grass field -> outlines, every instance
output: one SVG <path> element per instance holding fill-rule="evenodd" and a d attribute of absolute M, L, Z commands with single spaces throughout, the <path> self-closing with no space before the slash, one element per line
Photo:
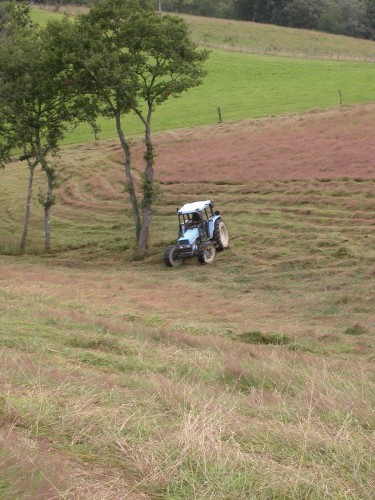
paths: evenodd
<path fill-rule="evenodd" d="M 163 104 L 154 114 L 153 127 L 156 131 L 173 129 L 214 123 L 218 121 L 217 107 L 220 107 L 224 121 L 232 121 L 240 119 L 339 106 L 340 101 L 339 90 L 342 94 L 343 102 L 349 104 L 374 101 L 375 97 L 375 65 L 368 63 L 350 62 L 314 61 L 301 59 L 283 58 L 217 51 L 213 51 L 206 65 L 208 73 L 203 85 L 186 93 L 178 99 L 173 99 Z M 85 142 L 93 136 L 87 126 L 82 126 L 66 139 L 70 143 Z M 142 125 L 135 116 L 130 116 L 124 121 L 129 134 L 142 133 Z M 115 137 L 114 122 L 102 120 L 100 137 L 106 139 Z"/>
<path fill-rule="evenodd" d="M 342 36 L 334 35 L 310 30 L 294 29 L 256 23 L 208 18 L 193 16 L 183 16 L 191 28 L 193 37 L 197 43 L 211 47 L 232 51 L 249 52 L 259 54 L 266 54 L 285 55 L 316 59 L 335 59 L 366 60 L 373 61 L 375 57 L 374 41 L 363 40 Z"/>
<path fill-rule="evenodd" d="M 117 143 L 109 141 L 64 148 L 62 160 L 72 177 L 59 188 L 59 202 L 53 209 L 53 242 L 55 254 L 41 255 L 41 210 L 33 200 L 29 254 L 22 258 L 3 254 L 0 261 L 0 492 L 5 498 L 184 499 L 312 498 L 372 499 L 375 485 L 375 380 L 373 367 L 375 352 L 375 234 L 375 193 L 373 105 L 330 111 L 166 133 L 157 136 L 159 195 L 155 211 L 150 252 L 145 261 L 132 261 L 132 230 Z M 201 267 L 191 260 L 178 269 L 167 269 L 162 262 L 163 248 L 176 238 L 175 207 L 192 199 L 214 198 L 230 230 L 231 248 L 218 256 L 213 266 Z M 17 165 L 1 173 L 0 226 L 2 252 L 13 252 L 21 229 L 25 174 Z M 141 144 L 133 144 L 136 166 L 141 157 Z"/>
<path fill-rule="evenodd" d="M 193 39 L 200 45 L 228 51 L 237 51 L 264 54 L 284 55 L 309 58 L 342 60 L 343 59 L 369 61 L 375 61 L 375 45 L 373 41 L 359 39 L 309 30 L 295 29 L 257 23 L 218 19 L 195 16 L 181 15 L 190 26 Z M 73 15 L 87 11 L 84 7 L 70 6 L 63 6 L 60 13 L 55 13 L 50 10 L 33 8 L 31 12 L 33 20 L 40 23 L 46 23 L 51 16 L 59 18 L 62 13 Z"/>
<path fill-rule="evenodd" d="M 326 44 L 340 40 L 346 58 L 369 58 L 360 41 L 296 31 L 283 31 L 249 24 L 187 18 L 198 40 L 234 50 L 214 50 L 207 64 L 209 73 L 204 86 L 166 105 L 155 116 L 155 130 L 169 129 L 155 135 L 156 175 L 160 193 L 155 205 L 149 252 L 144 260 L 134 260 L 132 223 L 124 182 L 121 151 L 116 140 L 87 141 L 84 145 L 71 144 L 63 148 L 60 160 L 67 178 L 58 189 L 57 203 L 52 210 L 52 254 L 42 254 L 42 210 L 36 199 L 46 184 L 39 170 L 36 174 L 27 254 L 17 256 L 28 179 L 24 167 L 16 162 L 0 172 L 0 499 L 128 500 L 373 499 L 375 487 L 375 232 L 375 104 L 352 105 L 374 100 L 374 64 L 355 61 L 333 61 Z M 213 198 L 230 230 L 231 244 L 210 266 L 200 266 L 192 259 L 177 269 L 167 269 L 161 260 L 165 246 L 175 241 L 177 230 L 175 208 L 188 201 Z M 311 37 L 312 52 L 323 60 L 265 55 L 273 44 L 280 55 L 306 51 L 300 37 Z M 138 189 L 143 167 L 143 143 L 139 137 L 132 138 L 133 167 Z M 85 143 L 91 134 L 81 128 L 68 141 Z M 115 131 L 105 122 L 100 138 L 111 138 Z M 217 124 L 216 107 L 221 106 L 225 123 Z M 245 30 L 265 30 L 252 41 Z M 129 119 L 131 134 L 141 130 Z M 337 106 L 340 88 L 345 106 Z M 238 121 L 242 117 L 272 117 Z"/>
<path fill-rule="evenodd" d="M 171 100 L 162 105 L 155 113 L 153 121 L 153 130 L 158 131 L 215 123 L 218 119 L 217 107 L 221 108 L 223 119 L 228 121 L 338 106 L 340 102 L 339 90 L 345 104 L 373 102 L 375 98 L 375 68 L 373 63 L 354 61 L 358 58 L 366 59 L 371 50 L 375 58 L 375 43 L 362 41 L 343 37 L 336 37 L 298 30 L 284 30 L 280 28 L 252 24 L 252 40 L 262 43 L 269 39 L 269 33 L 274 31 L 279 34 L 277 43 L 280 48 L 280 53 L 298 55 L 288 46 L 294 46 L 300 50 L 306 43 L 319 55 L 324 58 L 326 51 L 330 51 L 332 40 L 345 49 L 345 55 L 353 61 L 317 60 L 302 58 L 279 57 L 213 49 L 206 66 L 208 74 L 202 86 L 191 90 L 178 99 Z M 232 33 L 237 27 L 241 41 L 248 23 L 227 22 L 188 17 L 192 25 L 194 36 L 200 39 L 202 30 L 215 36 L 219 31 L 225 37 L 221 27 L 229 26 Z M 83 143 L 92 139 L 92 133 L 89 127 L 82 125 L 67 137 L 66 143 Z M 100 138 L 106 139 L 115 137 L 115 123 L 107 120 L 100 120 L 101 131 Z M 129 116 L 125 122 L 128 135 L 142 133 L 142 125 L 136 116 Z M 33 10 L 35 19 L 44 22 L 46 16 L 51 15 L 48 11 Z M 257 52 L 267 52 L 253 48 Z"/>

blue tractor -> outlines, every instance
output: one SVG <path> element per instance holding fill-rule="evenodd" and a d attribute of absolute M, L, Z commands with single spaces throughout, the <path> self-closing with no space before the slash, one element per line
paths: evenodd
<path fill-rule="evenodd" d="M 166 248 L 164 255 L 164 262 L 169 267 L 176 267 L 181 265 L 186 258 L 192 257 L 196 256 L 200 264 L 209 264 L 213 262 L 217 251 L 223 250 L 227 248 L 229 244 L 229 235 L 225 224 L 222 219 L 219 211 L 214 211 L 214 202 L 207 200 L 186 204 L 177 210 L 179 222 L 179 229 L 177 245 L 171 245 Z"/>

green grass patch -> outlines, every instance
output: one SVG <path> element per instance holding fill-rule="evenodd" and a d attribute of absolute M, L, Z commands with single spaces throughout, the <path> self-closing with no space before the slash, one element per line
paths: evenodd
<path fill-rule="evenodd" d="M 63 15 L 62 13 L 58 12 L 54 12 L 50 10 L 46 9 L 31 8 L 30 12 L 30 16 L 33 22 L 39 24 L 43 26 L 43 25 L 47 24 L 48 21 L 54 19 L 61 19 Z"/>
<path fill-rule="evenodd" d="M 171 99 L 156 109 L 153 119 L 153 131 L 197 126 L 216 123 L 218 119 L 216 107 L 220 107 L 224 121 L 230 121 L 326 108 L 339 105 L 338 90 L 341 90 L 345 104 L 372 102 L 375 97 L 375 68 L 373 64 L 357 62 L 318 61 L 236 53 L 213 50 L 206 64 L 207 75 L 202 86 L 188 91 L 177 99 Z M 91 130 L 85 125 L 81 125 L 65 139 L 67 143 L 83 143 L 93 139 Z M 101 119 L 99 123 L 101 128 L 100 139 L 106 139 L 116 137 L 114 121 Z M 143 132 L 142 124 L 136 116 L 129 115 L 125 121 L 125 128 L 128 134 L 138 134 Z"/>
<path fill-rule="evenodd" d="M 250 331 L 239 335 L 239 339 L 243 342 L 255 344 L 274 345 L 283 345 L 288 344 L 292 342 L 292 340 L 289 336 L 276 333 L 265 333 L 258 331 Z"/>

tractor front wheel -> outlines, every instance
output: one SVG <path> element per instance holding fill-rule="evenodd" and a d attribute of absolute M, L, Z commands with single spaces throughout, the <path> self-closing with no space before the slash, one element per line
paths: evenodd
<path fill-rule="evenodd" d="M 216 253 L 216 250 L 214 245 L 203 245 L 199 247 L 197 255 L 198 262 L 202 264 L 210 264 L 214 261 Z"/>
<path fill-rule="evenodd" d="M 220 251 L 226 249 L 229 245 L 229 236 L 228 231 L 225 224 L 222 220 L 218 219 L 215 223 L 213 235 L 213 238 L 217 246 L 217 250 Z"/>
<path fill-rule="evenodd" d="M 171 245 L 166 248 L 166 249 L 164 253 L 164 261 L 167 267 L 177 267 L 183 264 L 183 259 L 179 258 L 177 254 L 178 246 L 176 245 Z"/>

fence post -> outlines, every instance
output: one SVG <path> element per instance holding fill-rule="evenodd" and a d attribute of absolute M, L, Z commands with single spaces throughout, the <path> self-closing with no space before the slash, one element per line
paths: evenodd
<path fill-rule="evenodd" d="M 217 108 L 219 119 L 219 123 L 222 123 L 222 119 L 221 108 L 219 107 Z"/>

